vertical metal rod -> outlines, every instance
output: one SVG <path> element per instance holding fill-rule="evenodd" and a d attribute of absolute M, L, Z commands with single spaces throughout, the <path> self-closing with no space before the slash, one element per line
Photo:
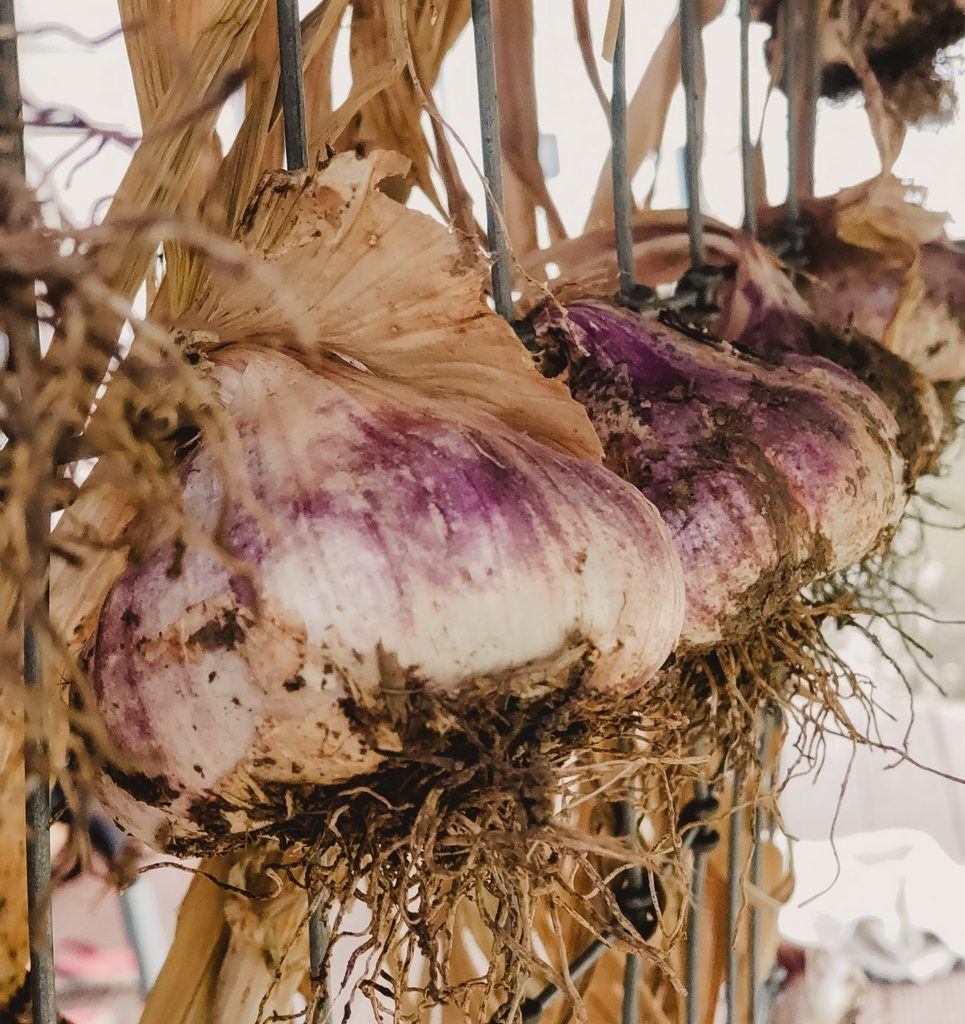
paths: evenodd
<path fill-rule="evenodd" d="M 277 10 L 281 89 L 285 139 L 286 163 L 288 170 L 299 170 L 308 166 L 308 153 L 300 22 L 297 0 L 277 0 Z"/>
<path fill-rule="evenodd" d="M 801 78 L 799 66 L 800 34 L 803 27 L 801 23 L 801 0 L 785 0 L 783 13 L 784 21 L 784 87 L 788 105 L 788 176 L 787 215 L 791 224 L 798 224 L 800 217 L 800 191 L 799 120 L 801 113 L 801 101 L 800 90 Z"/>
<path fill-rule="evenodd" d="M 698 845 L 694 850 L 693 855 L 691 890 L 691 903 L 688 916 L 686 935 L 686 1006 L 685 1018 L 686 1024 L 697 1024 L 700 1006 L 700 957 L 701 913 L 706 877 L 706 867 L 705 856 Z M 702 784 L 696 787 L 696 798 L 701 799 L 708 795 L 707 787 Z"/>
<path fill-rule="evenodd" d="M 626 16 L 625 3 L 621 2 L 620 12 L 613 60 L 610 122 L 611 138 L 611 159 L 614 208 L 614 222 L 616 249 L 619 272 L 619 293 L 621 298 L 629 299 L 633 293 L 635 272 L 631 223 L 632 197 L 628 166 L 627 133 L 626 52 Z"/>
<path fill-rule="evenodd" d="M 310 914 L 308 928 L 310 960 L 310 976 L 313 987 L 317 992 L 323 985 L 322 969 L 328 947 L 328 934 L 321 905 Z M 319 1001 L 319 1006 L 316 1010 L 316 1019 L 325 1019 L 328 1015 L 328 1002 L 327 997 Z"/>
<path fill-rule="evenodd" d="M 752 901 L 750 907 L 749 966 L 750 1020 L 751 1024 L 758 1024 L 760 1004 L 759 995 L 760 957 L 760 915 L 756 903 Z M 760 888 L 762 876 L 761 838 L 765 824 L 765 814 L 759 799 L 754 810 L 752 845 L 752 854 L 750 868 L 750 881 L 755 890 Z M 759 762 L 763 772 L 763 764 L 769 747 L 774 721 L 772 714 L 769 710 L 765 712 L 759 748 Z"/>
<path fill-rule="evenodd" d="M 488 184 L 486 200 L 488 244 L 493 256 L 492 277 L 493 300 L 496 311 L 507 320 L 512 320 L 513 310 L 509 249 L 500 214 L 502 203 L 501 151 L 495 70 L 492 19 L 490 0 L 471 0 L 484 174 Z"/>
<path fill-rule="evenodd" d="M 802 201 L 813 193 L 813 175 L 817 96 L 819 88 L 820 65 L 818 21 L 818 0 L 785 0 L 785 55 L 784 80 L 788 106 L 788 218 L 793 225 L 800 221 Z"/>
<path fill-rule="evenodd" d="M 35 620 L 37 606 L 46 600 L 46 564 L 40 563 L 24 592 L 23 657 L 23 675 L 26 691 L 24 761 L 25 780 L 26 864 L 29 928 L 31 1008 L 33 1024 L 57 1024 L 51 902 L 51 883 L 49 755 L 42 695 L 43 675 L 43 655 L 40 635 Z M 3 144 L 0 160 L 7 170 L 25 178 L 25 158 L 22 123 L 17 35 L 13 0 L 0 0 L 0 110 Z M 42 504 L 37 503 L 30 513 L 31 520 L 26 524 L 28 538 L 43 541 L 50 523 Z M 40 357 L 38 326 L 35 319 L 26 325 L 30 353 L 20 352 L 16 355 L 28 364 Z M 31 286 L 24 298 L 29 305 L 33 293 Z M 10 337 L 10 353 L 16 351 Z"/>
<path fill-rule="evenodd" d="M 727 867 L 728 877 L 727 898 L 727 933 L 728 939 L 725 992 L 726 1014 L 726 1024 L 738 1024 L 737 1010 L 738 954 L 736 944 L 740 903 L 741 842 L 743 833 L 744 819 L 742 804 L 743 798 L 743 774 L 736 771 L 733 782 L 732 808 L 729 825 Z"/>
<path fill-rule="evenodd" d="M 640 959 L 637 955 L 629 954 L 626 959 L 623 981 L 623 991 L 621 1011 L 621 1024 L 638 1024 L 639 1018 L 639 987 L 641 971 Z"/>
<path fill-rule="evenodd" d="M 40 691 L 43 679 L 42 653 L 39 635 L 35 627 L 28 622 L 24 629 L 24 680 L 28 691 L 27 732 L 24 748 L 25 771 L 27 786 L 25 813 L 27 829 L 26 850 L 30 960 L 30 982 L 33 1024 L 55 1024 L 57 1019 L 53 951 L 53 934 L 51 900 L 50 804 L 49 787 L 49 753 Z"/>
<path fill-rule="evenodd" d="M 698 81 L 702 68 L 702 49 L 697 14 L 698 0 L 680 0 L 679 24 L 681 39 L 681 64 L 686 110 L 685 176 L 687 195 L 690 258 L 692 266 L 697 267 L 703 265 L 703 223 L 700 190 L 700 161 L 702 148 L 701 133 L 702 107 Z"/>
<path fill-rule="evenodd" d="M 808 198 L 814 195 L 815 185 L 815 162 L 818 100 L 820 96 L 823 71 L 823 60 L 821 50 L 821 15 L 820 0 L 807 0 L 806 46 L 807 87 L 808 91 L 806 112 L 807 120 L 807 134 L 806 139 L 808 156 L 805 165 L 806 177 L 803 183 L 804 197 Z"/>
<path fill-rule="evenodd" d="M 750 15 L 750 0 L 740 0 L 740 102 L 741 162 L 744 211 L 743 216 L 743 230 L 756 236 L 757 228 L 757 212 L 756 179 L 754 160 L 754 152 L 751 134 L 750 101 L 750 79 L 749 68 L 750 56 L 749 37 Z"/>
<path fill-rule="evenodd" d="M 640 966 L 639 956 L 628 953 L 625 964 L 623 983 L 623 994 L 621 1012 L 621 1024 L 636 1024 L 639 1013 L 639 994 Z M 623 800 L 618 805 L 620 820 L 619 825 L 621 833 L 629 839 L 631 845 L 635 847 L 638 830 L 638 815 L 631 800 Z M 641 890 L 644 884 L 643 871 L 641 867 L 634 865 L 627 869 L 627 879 L 629 886 L 637 891 Z M 621 295 L 624 293 L 621 279 Z M 624 24 L 621 17 L 621 29 Z"/>
<path fill-rule="evenodd" d="M 308 163 L 307 129 L 304 98 L 304 83 L 300 20 L 297 0 L 277 0 L 278 37 L 281 93 L 285 135 L 286 166 L 289 171 L 304 169 Z M 321 984 L 320 974 L 327 946 L 327 936 L 322 907 L 318 906 L 310 913 L 308 925 L 310 956 L 310 977 L 314 989 Z"/>

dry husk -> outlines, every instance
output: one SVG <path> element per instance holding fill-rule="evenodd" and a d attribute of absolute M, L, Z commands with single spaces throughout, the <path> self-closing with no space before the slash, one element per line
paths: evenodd
<path fill-rule="evenodd" d="M 275 850 L 262 850 L 209 859 L 201 866 L 182 903 L 171 951 L 146 1001 L 140 1024 L 240 1024 L 287 1013 L 307 974 L 308 944 L 304 926 L 306 900 L 303 891 L 279 871 L 284 869 L 284 858 Z"/>

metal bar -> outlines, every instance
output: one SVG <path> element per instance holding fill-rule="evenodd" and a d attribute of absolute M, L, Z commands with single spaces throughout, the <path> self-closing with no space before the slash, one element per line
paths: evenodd
<path fill-rule="evenodd" d="M 805 181 L 806 197 L 813 197 L 815 186 L 815 162 L 818 102 L 821 92 L 821 85 L 823 74 L 823 61 L 821 49 L 821 17 L 820 0 L 807 0 L 807 25 L 806 40 L 808 99 L 807 113 L 808 121 L 808 159 L 806 164 L 807 176 Z"/>
<path fill-rule="evenodd" d="M 631 845 L 635 845 L 638 828 L 638 817 L 633 803 L 629 800 L 622 800 L 617 805 L 619 820 L 618 825 L 621 836 L 631 839 Z M 639 865 L 631 865 L 626 872 L 627 879 L 631 888 L 640 889 L 644 886 L 643 871 Z"/>
<path fill-rule="evenodd" d="M 743 775 L 739 772 L 734 772 L 732 806 L 729 827 L 727 866 L 728 876 L 727 931 L 728 941 L 725 988 L 726 1024 L 738 1024 L 737 1010 L 738 954 L 736 945 L 740 904 L 740 856 L 744 819 L 742 804 L 743 796 Z"/>
<path fill-rule="evenodd" d="M 787 217 L 791 225 L 796 225 L 800 218 L 800 189 L 798 180 L 799 164 L 799 140 L 798 123 L 801 111 L 799 62 L 800 58 L 801 0 L 785 0 L 783 7 L 784 29 L 783 35 L 784 45 L 784 89 L 788 104 L 788 172 Z"/>
<path fill-rule="evenodd" d="M 639 957 L 632 953 L 627 955 L 624 968 L 623 989 L 621 1012 L 621 1024 L 636 1024 L 639 1013 L 639 984 L 641 969 Z M 618 805 L 620 832 L 628 839 L 631 846 L 635 847 L 639 824 L 636 809 L 631 800 L 623 800 Z M 637 865 L 631 865 L 627 871 L 627 881 L 629 886 L 637 891 L 641 890 L 644 884 L 643 869 Z M 621 41 L 625 31 L 625 21 L 622 10 L 616 49 L 618 53 L 622 45 Z M 621 295 L 624 293 L 621 266 Z M 616 74 L 616 56 L 613 66 Z M 632 271 L 629 287 L 632 287 Z M 616 223 L 619 229 L 619 216 Z M 613 181 L 616 185 L 616 173 Z"/>
<path fill-rule="evenodd" d="M 788 102 L 788 218 L 793 226 L 800 222 L 802 201 L 813 194 L 813 168 L 816 122 L 816 108 L 820 69 L 818 30 L 818 0 L 786 0 L 785 55 L 785 90 Z"/>
<path fill-rule="evenodd" d="M 706 876 L 706 867 L 705 856 L 698 845 L 693 852 L 691 891 L 691 903 L 688 916 L 686 935 L 686 994 L 685 1017 L 686 1024 L 697 1024 L 700 1006 L 699 1000 L 701 912 Z M 699 799 L 709 794 L 705 785 L 701 784 L 696 787 L 696 795 Z"/>
<path fill-rule="evenodd" d="M 750 1024 L 758 1024 L 760 1007 L 759 993 L 760 959 L 760 915 L 755 902 L 751 902 L 750 910 L 749 963 Z M 759 799 L 755 806 L 754 813 L 750 875 L 751 885 L 756 889 L 760 888 L 762 876 L 761 839 L 765 823 L 765 814 Z M 769 710 L 765 712 L 759 750 L 759 762 L 762 766 L 769 746 L 775 719 Z"/>
<path fill-rule="evenodd" d="M 625 4 L 621 3 L 613 60 L 610 124 L 611 138 L 611 156 L 615 237 L 619 275 L 619 293 L 621 298 L 629 299 L 634 291 L 635 271 L 631 223 L 632 197 L 628 163 L 627 138 L 626 51 L 626 17 Z"/>
<path fill-rule="evenodd" d="M 490 0 L 471 0 L 484 174 L 487 182 L 486 200 L 488 244 L 493 256 L 492 275 L 493 300 L 496 311 L 507 320 L 512 321 L 513 307 L 509 249 L 501 217 L 502 197 L 501 151 L 495 71 L 492 19 Z"/>
<path fill-rule="evenodd" d="M 743 227 L 748 233 L 757 235 L 757 211 L 756 180 L 753 145 L 751 135 L 750 102 L 750 81 L 749 66 L 750 56 L 749 37 L 750 15 L 750 0 L 740 0 L 740 103 L 741 161 L 744 212 L 743 217 Z"/>
<path fill-rule="evenodd" d="M 24 763 L 27 788 L 25 811 L 27 829 L 26 850 L 30 961 L 30 985 L 33 1024 L 56 1024 L 57 1019 L 53 949 L 53 934 L 51 900 L 50 802 L 49 785 L 49 751 L 46 736 L 46 721 L 41 711 L 43 698 L 39 693 L 43 680 L 42 652 L 38 631 L 28 622 L 24 630 L 24 680 L 28 691 L 27 732 L 24 747 Z M 37 699 L 32 702 L 30 690 L 37 694 Z"/>
<path fill-rule="evenodd" d="M 31 1011 L 34 1024 L 57 1024 L 51 902 L 51 883 L 49 755 L 42 695 L 43 675 L 43 653 L 39 630 L 33 620 L 39 604 L 46 601 L 47 574 L 45 561 L 32 568 L 32 587 L 25 587 L 23 605 L 23 677 L 26 690 L 24 760 L 25 781 L 26 869 L 29 927 Z M 25 157 L 22 122 L 16 24 L 13 0 L 0 0 L 0 113 L 3 143 L 0 159 L 7 170 L 25 178 Z M 28 513 L 27 534 L 29 539 L 44 538 L 49 528 L 49 519 L 39 501 Z M 26 326 L 28 352 L 17 353 L 28 365 L 40 358 L 38 324 L 33 318 Z M 24 401 L 30 401 L 29 389 L 24 385 Z M 9 338 L 11 355 L 15 353 L 14 338 Z M 24 297 L 29 303 L 33 289 Z"/>
<path fill-rule="evenodd" d="M 702 46 L 697 14 L 698 0 L 681 0 L 679 18 L 681 41 L 681 67 L 686 109 L 685 179 L 687 193 L 688 225 L 691 265 L 697 267 L 704 263 L 703 244 L 703 221 L 700 203 L 700 162 L 702 146 L 701 137 L 701 100 L 698 81 L 702 66 Z"/>
<path fill-rule="evenodd" d="M 308 164 L 308 146 L 304 94 L 303 62 L 298 0 L 277 0 L 278 37 L 281 92 L 285 137 L 286 166 L 289 171 L 304 169 Z M 310 913 L 308 925 L 310 956 L 310 978 L 314 989 L 318 989 L 321 982 L 321 969 L 327 947 L 327 935 L 322 907 L 318 906 Z"/>
<path fill-rule="evenodd" d="M 318 977 L 324 960 L 328 942 L 327 931 L 320 906 L 312 913 L 309 923 L 310 971 L 313 979 Z"/>
<path fill-rule="evenodd" d="M 320 904 L 310 915 L 308 926 L 310 961 L 310 976 L 313 989 L 317 992 L 323 988 L 323 966 L 328 949 L 329 938 L 322 908 Z M 325 1019 L 328 1015 L 329 1009 L 326 986 L 326 994 L 318 1000 L 318 1005 L 315 1012 L 315 1019 Z"/>
<path fill-rule="evenodd" d="M 639 1016 L 639 986 L 641 974 L 640 957 L 634 954 L 628 954 L 625 963 L 623 983 L 623 993 L 621 1011 L 621 1024 L 638 1024 Z"/>
<path fill-rule="evenodd" d="M 281 90 L 285 138 L 286 164 L 288 170 L 299 170 L 308 166 L 308 153 L 300 22 L 297 0 L 277 0 L 277 10 Z"/>
<path fill-rule="evenodd" d="M 578 981 L 587 970 L 592 967 L 609 946 L 601 939 L 597 937 L 569 964 L 569 973 L 572 981 Z M 535 1024 L 546 1008 L 559 992 L 558 988 L 551 982 L 535 996 L 525 1001 L 521 1009 L 521 1016 L 523 1024 Z"/>

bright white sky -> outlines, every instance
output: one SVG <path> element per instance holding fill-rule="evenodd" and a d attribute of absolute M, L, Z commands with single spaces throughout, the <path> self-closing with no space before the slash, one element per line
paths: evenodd
<path fill-rule="evenodd" d="M 561 169 L 551 186 L 567 228 L 577 232 L 583 220 L 608 144 L 605 122 L 583 73 L 574 37 L 569 5 L 557 0 L 535 0 L 537 35 L 537 79 L 542 132 L 556 136 Z M 28 100 L 45 106 L 62 105 L 82 111 L 93 121 L 137 132 L 137 115 L 123 44 L 119 38 L 91 48 L 59 33 L 27 34 L 22 43 L 22 83 Z M 704 172 L 704 195 L 708 212 L 735 223 L 741 217 L 738 151 L 738 35 L 736 0 L 732 0 L 725 15 L 705 32 L 709 87 Z M 965 118 L 939 131 L 912 130 L 895 171 L 926 188 L 928 206 L 952 213 L 952 234 L 965 234 L 965 190 L 961 186 L 961 168 L 965 151 Z M 870 177 L 877 169 L 876 154 L 861 106 L 856 101 L 837 107 L 821 104 L 816 162 L 817 189 L 822 194 Z M 447 62 L 438 91 L 443 112 L 478 160 L 479 147 L 471 33 L 466 31 Z M 17 0 L 20 29 L 62 24 L 91 38 L 105 34 L 119 25 L 115 0 Z M 87 218 L 95 202 L 110 194 L 124 171 L 127 155 L 122 147 L 111 145 L 67 182 L 67 166 L 53 175 L 59 193 L 76 220 Z M 638 0 L 628 12 L 628 85 L 632 90 L 674 11 L 675 0 Z M 680 204 L 679 151 L 684 139 L 682 96 L 678 93 L 671 112 L 656 192 L 656 206 L 668 207 Z M 771 200 L 781 200 L 786 186 L 784 133 L 786 106 L 780 93 L 770 100 L 765 127 L 765 155 Z M 33 131 L 28 142 L 34 177 L 74 140 L 63 134 Z M 761 49 L 753 44 L 752 86 L 759 110 L 767 81 Z M 337 64 L 336 99 L 348 89 L 346 31 Z M 590 0 L 596 40 L 600 40 L 609 0 Z M 481 205 L 483 194 L 466 162 L 463 171 Z M 635 184 L 638 196 L 649 186 L 650 169 L 645 168 Z M 763 27 L 754 30 L 758 43 L 767 35 Z"/>

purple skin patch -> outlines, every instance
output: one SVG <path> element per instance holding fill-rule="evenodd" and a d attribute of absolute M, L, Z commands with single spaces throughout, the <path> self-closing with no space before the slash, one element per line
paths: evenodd
<path fill-rule="evenodd" d="M 657 319 L 589 299 L 568 305 L 564 314 L 547 305 L 533 322 L 547 348 L 560 347 L 568 362 L 570 391 L 586 408 L 603 443 L 607 465 L 636 486 L 658 507 L 670 527 L 686 573 L 688 608 L 682 639 L 698 646 L 736 635 L 758 622 L 763 612 L 775 610 L 808 582 L 855 556 L 849 545 L 871 546 L 887 523 L 897 489 L 890 470 L 894 455 L 887 440 L 879 435 L 873 417 L 857 414 L 845 392 L 856 389 L 875 400 L 857 380 L 824 359 L 791 356 L 796 372 L 766 365 L 707 339 L 691 337 Z M 806 371 L 820 372 L 820 380 L 804 378 Z M 869 450 L 875 473 L 865 467 Z"/>

